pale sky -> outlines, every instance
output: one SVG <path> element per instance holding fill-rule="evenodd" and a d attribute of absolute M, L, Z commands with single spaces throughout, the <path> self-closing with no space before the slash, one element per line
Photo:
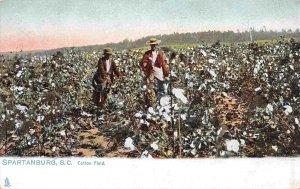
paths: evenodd
<path fill-rule="evenodd" d="M 78 46 L 99 44 L 103 44 L 111 42 L 119 42 L 126 38 L 134 40 L 148 35 L 165 34 L 176 32 L 195 32 L 211 30 L 247 30 L 248 24 L 257 29 L 262 29 L 263 25 L 268 29 L 278 30 L 285 29 L 293 29 L 300 28 L 300 0 L 125 0 L 28 0 L 0 0 L 0 52 L 25 50 L 48 49 L 70 46 Z"/>

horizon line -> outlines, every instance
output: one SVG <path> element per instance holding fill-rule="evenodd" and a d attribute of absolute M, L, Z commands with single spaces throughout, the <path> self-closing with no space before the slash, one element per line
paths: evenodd
<path fill-rule="evenodd" d="M 207 30 L 203 31 L 185 32 L 175 32 L 175 31 L 171 33 L 158 34 L 154 35 L 154 34 L 141 37 L 137 39 L 135 39 L 125 38 L 120 41 L 115 42 L 111 42 L 99 44 L 93 44 L 68 46 L 64 46 L 53 48 L 45 48 L 35 49 L 25 50 L 23 51 L 22 49 L 18 51 L 0 51 L 0 53 L 5 53 L 3 54 L 12 53 L 26 53 L 44 51 L 50 51 L 62 49 L 67 48 L 76 48 L 92 46 L 98 46 L 114 44 L 120 43 L 125 40 L 129 40 L 133 42 L 141 39 L 150 37 L 166 35 L 171 35 L 176 33 L 179 34 L 199 33 L 212 32 L 225 32 L 242 33 L 249 32 L 249 29 L 240 30 L 238 29 L 233 30 L 227 29 L 229 30 Z M 300 29 L 298 28 L 297 28 L 293 30 L 289 28 L 282 28 L 279 30 L 275 29 L 263 30 L 264 29 L 259 30 L 255 30 L 255 27 L 251 27 L 253 32 L 260 32 L 261 30 L 264 32 L 282 32 L 282 30 L 285 30 L 287 32 L 288 30 L 292 30 L 292 32 L 295 32 Z"/>

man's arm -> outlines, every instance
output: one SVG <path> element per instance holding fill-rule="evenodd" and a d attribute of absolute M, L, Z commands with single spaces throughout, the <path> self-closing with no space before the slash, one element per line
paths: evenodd
<path fill-rule="evenodd" d="M 160 58 L 159 56 L 161 63 L 162 68 L 164 76 L 164 77 L 168 77 L 169 74 L 168 71 L 167 65 L 164 59 L 164 56 L 162 52 L 159 53 Z"/>
<path fill-rule="evenodd" d="M 112 62 L 112 70 L 114 74 L 116 74 L 119 78 L 121 75 L 117 67 L 115 62 L 113 60 Z"/>
<path fill-rule="evenodd" d="M 145 53 L 141 61 L 140 60 L 140 65 L 142 69 L 142 70 L 147 78 L 148 76 L 149 78 L 150 73 L 148 73 L 149 71 L 148 72 L 149 68 L 149 57 L 147 56 L 150 56 L 146 54 L 148 53 Z"/>
<path fill-rule="evenodd" d="M 102 59 L 100 58 L 98 61 L 98 69 L 100 72 L 100 77 L 102 77 L 102 79 L 106 79 L 107 77 L 107 76 L 103 63 Z"/>

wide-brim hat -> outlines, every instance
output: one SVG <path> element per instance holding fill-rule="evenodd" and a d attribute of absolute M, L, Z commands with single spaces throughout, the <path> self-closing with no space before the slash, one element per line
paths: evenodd
<path fill-rule="evenodd" d="M 155 38 L 151 38 L 150 40 L 145 43 L 151 45 L 158 44 L 162 41 Z"/>
<path fill-rule="evenodd" d="M 104 50 L 104 54 L 112 55 L 113 53 L 112 49 L 110 48 L 105 48 Z"/>

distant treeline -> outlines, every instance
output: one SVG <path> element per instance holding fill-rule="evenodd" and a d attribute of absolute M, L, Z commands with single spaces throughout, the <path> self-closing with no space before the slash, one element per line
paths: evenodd
<path fill-rule="evenodd" d="M 162 40 L 161 46 L 165 45 L 182 44 L 209 44 L 217 42 L 217 41 L 222 42 L 230 43 L 241 42 L 245 42 L 250 41 L 250 32 L 248 31 L 236 32 L 232 31 L 227 31 L 223 32 L 219 31 L 209 31 L 205 32 L 183 33 L 177 33 L 162 35 L 149 36 L 145 37 L 135 40 L 130 40 L 126 39 L 121 42 L 117 43 L 110 43 L 103 45 L 95 45 L 80 47 L 75 48 L 77 49 L 90 51 L 102 49 L 106 47 L 110 47 L 114 49 L 124 49 L 137 48 L 142 47 L 146 45 L 146 41 L 153 37 L 157 38 Z M 293 38 L 298 41 L 300 40 L 300 33 L 299 28 L 293 31 L 291 30 L 273 31 L 268 31 L 262 30 L 258 31 L 252 30 L 251 33 L 253 41 L 262 40 L 280 40 L 284 38 Z"/>
<path fill-rule="evenodd" d="M 137 48 L 146 46 L 146 41 L 153 37 L 157 38 L 162 40 L 161 46 L 165 45 L 184 44 L 209 44 L 214 43 L 218 41 L 228 43 L 245 42 L 250 41 L 250 31 L 223 31 L 225 32 L 217 31 L 207 31 L 205 32 L 183 33 L 177 33 L 161 35 L 149 36 L 141 38 L 136 40 L 132 40 L 126 39 L 118 43 L 111 43 L 100 45 L 93 45 L 78 47 L 69 47 L 57 49 L 50 50 L 41 52 L 42 51 L 36 52 L 33 51 L 29 53 L 36 54 L 52 54 L 58 51 L 63 52 L 70 49 L 90 51 L 98 51 L 104 48 L 109 47 L 119 50 L 122 49 L 126 49 Z M 257 30 L 251 30 L 252 41 L 271 40 L 282 40 L 288 38 L 293 38 L 298 42 L 300 39 L 300 33 L 299 29 L 294 30 L 284 30 L 284 29 L 280 31 L 264 30 L 255 31 Z"/>

